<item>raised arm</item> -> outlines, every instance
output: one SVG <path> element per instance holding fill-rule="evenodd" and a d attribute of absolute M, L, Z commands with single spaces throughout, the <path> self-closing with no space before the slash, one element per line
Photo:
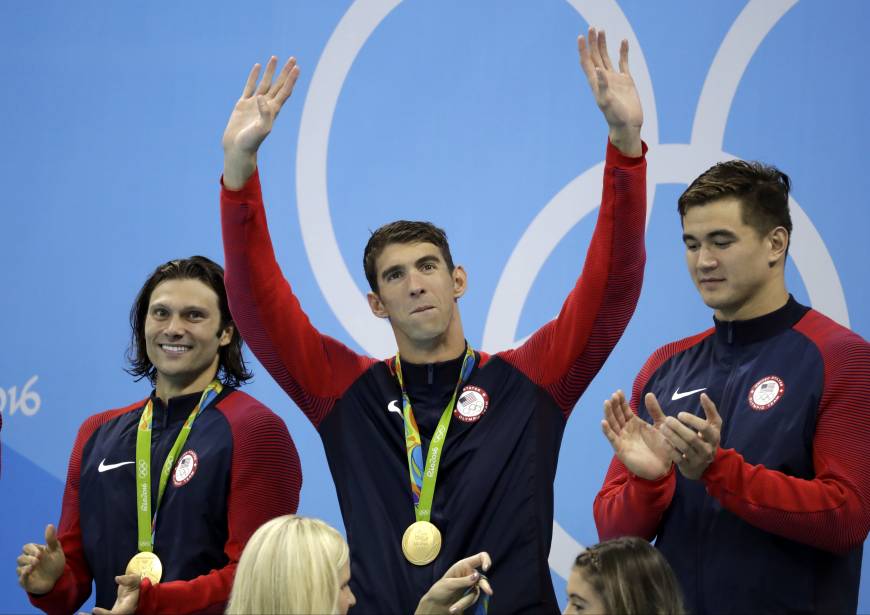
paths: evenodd
<path fill-rule="evenodd" d="M 255 65 L 248 76 L 242 95 L 234 107 L 223 137 L 224 171 L 221 207 L 227 290 L 233 318 L 247 344 L 276 381 L 317 427 L 343 392 L 374 360 L 358 355 L 336 340 L 320 334 L 311 324 L 279 268 L 273 250 L 265 214 L 257 169 L 257 150 L 270 132 L 275 119 L 293 90 L 299 71 L 292 57 L 272 84 L 277 59 L 273 57 L 269 61 L 259 87 L 256 82 L 260 67 Z"/>
<path fill-rule="evenodd" d="M 224 186 L 230 190 L 240 190 L 256 170 L 258 149 L 270 132 L 277 116 L 286 101 L 291 95 L 299 74 L 299 70 L 294 57 L 289 59 L 273 84 L 272 81 L 277 64 L 277 58 L 273 56 L 268 61 L 263 79 L 257 87 L 257 80 L 261 67 L 258 63 L 252 67 L 244 87 L 242 95 L 235 105 L 231 114 L 222 139 L 222 144 L 224 151 Z"/>
<path fill-rule="evenodd" d="M 524 345 L 500 355 L 549 392 L 567 418 L 580 396 L 602 366 L 619 339 L 633 314 L 640 293 L 645 262 L 644 233 L 646 206 L 646 166 L 640 134 L 643 116 L 639 98 L 629 71 L 627 41 L 622 42 L 618 71 L 614 70 L 607 53 L 604 34 L 590 28 L 588 40 L 581 36 L 578 41 L 581 64 L 592 92 L 608 126 L 610 141 L 607 148 L 603 182 L 603 193 L 597 222 L 580 278 L 563 305 L 558 317 L 537 331 Z"/>
<path fill-rule="evenodd" d="M 605 32 L 590 27 L 587 40 L 582 35 L 578 37 L 578 46 L 580 57 L 580 63 L 596 101 L 608 124 L 610 141 L 627 157 L 639 157 L 643 154 L 640 133 L 643 121 L 643 113 L 636 87 L 629 71 L 628 50 L 628 40 L 623 40 L 620 45 L 618 71 L 614 70 L 608 53 Z"/>

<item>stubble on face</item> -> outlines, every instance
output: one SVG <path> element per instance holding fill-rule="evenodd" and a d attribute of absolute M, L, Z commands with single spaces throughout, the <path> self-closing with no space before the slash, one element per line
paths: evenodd
<path fill-rule="evenodd" d="M 762 315 L 781 305 L 784 292 L 782 268 L 770 268 L 771 245 L 766 236 L 761 236 L 756 229 L 744 223 L 739 199 L 730 197 L 690 208 L 683 218 L 683 238 L 686 248 L 686 259 L 690 275 L 705 304 L 715 310 L 716 317 L 721 320 L 741 320 Z"/>
<path fill-rule="evenodd" d="M 445 347 L 447 353 L 453 352 L 453 346 L 461 344 L 464 349 L 464 339 L 456 301 L 465 290 L 465 272 L 460 266 L 450 272 L 438 246 L 425 242 L 406 244 L 388 244 L 377 258 L 378 292 L 370 294 L 370 304 L 375 315 L 388 318 L 400 349 L 404 357 L 419 351 L 424 355 L 438 353 L 438 348 Z M 455 354 L 462 352 L 460 347 Z"/>

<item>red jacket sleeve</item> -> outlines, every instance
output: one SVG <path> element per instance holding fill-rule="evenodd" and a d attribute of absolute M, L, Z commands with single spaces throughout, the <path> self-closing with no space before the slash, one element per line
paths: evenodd
<path fill-rule="evenodd" d="M 298 454 L 284 422 L 275 414 L 246 395 L 242 398 L 254 402 L 236 410 L 220 408 L 230 423 L 234 441 L 230 494 L 228 504 L 228 536 L 224 550 L 230 562 L 224 567 L 188 581 L 174 581 L 152 585 L 145 579 L 141 587 L 137 613 L 147 614 L 166 613 L 182 614 L 205 612 L 222 613 L 229 597 L 236 568 L 245 545 L 253 532 L 265 522 L 282 515 L 296 513 L 302 479 Z"/>
<path fill-rule="evenodd" d="M 71 453 L 57 534 L 63 550 L 66 562 L 64 572 L 49 593 L 40 595 L 28 595 L 32 604 L 47 613 L 67 614 L 76 611 L 91 594 L 93 577 L 85 558 L 80 523 L 79 492 L 82 450 L 97 428 L 113 418 L 143 405 L 141 401 L 124 408 L 105 412 L 88 418 L 80 427 Z"/>
<path fill-rule="evenodd" d="M 636 536 L 651 540 L 655 537 L 662 516 L 669 506 L 674 495 L 676 480 L 673 467 L 669 473 L 655 481 L 646 480 L 630 473 L 624 464 L 614 455 L 602 486 L 593 503 L 593 514 L 600 541 L 623 536 Z M 639 401 L 647 382 L 665 359 L 672 354 L 672 350 L 665 346 L 650 357 L 635 379 L 630 402 L 631 409 L 637 414 Z"/>
<path fill-rule="evenodd" d="M 626 156 L 608 142 L 604 172 L 602 200 L 596 225 L 581 275 L 562 307 L 558 316 L 535 333 L 519 348 L 504 352 L 499 355 L 549 392 L 567 418 L 580 396 L 604 363 L 626 327 L 635 309 L 641 290 L 645 259 L 644 232 L 646 209 L 646 157 L 632 158 Z"/>
<path fill-rule="evenodd" d="M 812 310 L 795 328 L 814 340 L 822 353 L 824 364 L 824 390 L 820 401 L 813 447 L 815 478 L 806 480 L 748 463 L 734 450 L 721 448 L 702 478 L 708 492 L 727 509 L 753 525 L 771 533 L 824 550 L 842 552 L 861 545 L 870 531 L 870 478 L 865 459 L 870 446 L 870 414 L 866 405 L 870 395 L 870 343 Z"/>
<path fill-rule="evenodd" d="M 225 279 L 229 301 L 234 320 L 248 346 L 276 381 L 303 411 L 316 427 L 331 409 L 338 397 L 375 361 L 357 354 L 338 341 L 317 331 L 310 322 L 281 272 L 274 254 L 265 215 L 258 173 L 254 172 L 240 191 L 231 191 L 222 186 L 221 199 L 222 226 L 225 258 Z"/>

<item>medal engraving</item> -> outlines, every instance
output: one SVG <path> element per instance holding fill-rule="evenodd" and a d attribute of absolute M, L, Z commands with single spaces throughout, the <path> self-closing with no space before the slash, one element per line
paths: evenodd
<path fill-rule="evenodd" d="M 126 568 L 125 574 L 136 574 L 142 577 L 146 577 L 150 580 L 152 584 L 158 584 L 162 575 L 162 564 L 159 558 L 152 552 L 143 551 L 138 553 L 131 559 Z"/>
<path fill-rule="evenodd" d="M 404 533 L 402 540 L 402 551 L 408 561 L 416 566 L 424 566 L 434 561 L 440 551 L 441 545 L 441 533 L 432 523 L 425 521 L 417 521 L 408 527 Z"/>

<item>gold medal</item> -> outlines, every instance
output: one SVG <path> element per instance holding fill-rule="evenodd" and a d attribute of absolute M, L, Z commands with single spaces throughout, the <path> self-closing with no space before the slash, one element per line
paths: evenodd
<path fill-rule="evenodd" d="M 125 574 L 136 574 L 142 577 L 148 578 L 152 584 L 158 584 L 162 575 L 162 564 L 157 555 L 152 552 L 143 551 L 138 553 L 131 559 L 126 568 Z"/>
<path fill-rule="evenodd" d="M 402 550 L 404 555 L 409 562 L 418 566 L 424 566 L 434 561 L 440 551 L 442 539 L 439 529 L 428 521 L 417 521 L 409 526 L 404 533 L 402 540 Z"/>

